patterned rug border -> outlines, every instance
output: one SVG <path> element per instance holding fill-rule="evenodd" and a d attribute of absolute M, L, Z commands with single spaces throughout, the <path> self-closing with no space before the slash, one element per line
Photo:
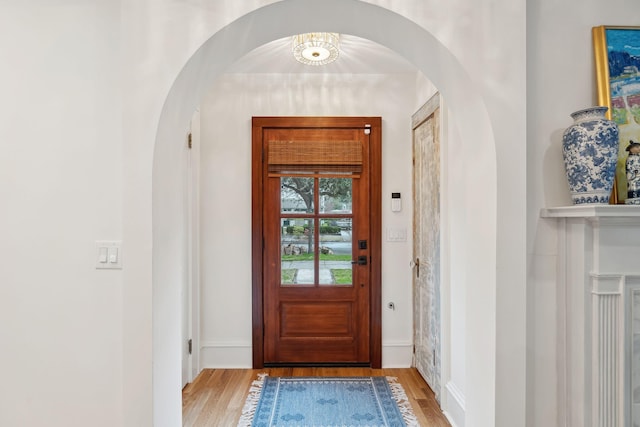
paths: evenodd
<path fill-rule="evenodd" d="M 252 382 L 249 391 L 248 396 L 243 407 L 242 414 L 238 423 L 237 427 L 251 427 L 252 422 L 260 399 L 265 379 L 269 374 L 264 373 L 259 373 L 257 379 Z M 397 381 L 397 377 L 386 376 L 386 378 L 392 392 L 392 395 L 402 415 L 404 421 L 407 427 L 420 427 L 420 425 L 402 385 Z M 351 378 L 349 377 L 335 377 L 338 378 Z M 292 378 L 290 377 L 280 377 L 283 378 Z"/>

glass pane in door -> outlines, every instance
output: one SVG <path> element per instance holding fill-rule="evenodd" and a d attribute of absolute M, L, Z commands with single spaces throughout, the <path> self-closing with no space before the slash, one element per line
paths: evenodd
<path fill-rule="evenodd" d="M 314 237 L 314 220 L 310 218 L 281 218 L 281 283 L 283 286 L 292 285 L 313 285 L 315 282 Z"/>
<path fill-rule="evenodd" d="M 351 233 L 351 228 L 352 218 L 320 218 L 319 235 L 319 285 L 339 285 L 343 286 L 352 284 L 352 266 L 351 262 L 352 258 L 353 244 Z"/>
<path fill-rule="evenodd" d="M 352 214 L 352 178 L 319 178 L 319 197 L 320 213 L 329 213 Z"/>
<path fill-rule="evenodd" d="M 314 187 L 315 179 L 311 177 L 304 177 L 289 176 L 280 178 L 281 199 L 280 204 L 282 213 L 310 213 L 314 212 Z"/>

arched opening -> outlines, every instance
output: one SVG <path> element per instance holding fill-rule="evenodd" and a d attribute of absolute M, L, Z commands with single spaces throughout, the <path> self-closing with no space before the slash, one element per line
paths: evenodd
<path fill-rule="evenodd" d="M 451 268 L 464 269 L 467 278 L 473 277 L 475 285 L 483 287 L 484 301 L 477 309 L 469 312 L 466 324 L 473 324 L 474 339 L 468 339 L 469 329 L 461 339 L 467 341 L 467 352 L 474 355 L 474 361 L 467 361 L 467 369 L 482 366 L 465 391 L 470 412 L 478 411 L 477 416 L 492 415 L 495 408 L 496 316 L 495 308 L 496 226 L 497 194 L 495 144 L 488 115 L 480 95 L 463 68 L 448 50 L 428 32 L 411 21 L 386 9 L 356 0 L 328 0 L 320 3 L 303 0 L 285 0 L 251 12 L 216 33 L 192 56 L 176 79 L 167 98 L 160 118 L 153 161 L 153 202 L 152 211 L 153 233 L 152 333 L 153 349 L 153 410 L 155 425 L 178 425 L 180 421 L 180 298 L 175 279 L 182 273 L 173 261 L 181 255 L 176 238 L 180 235 L 182 192 L 176 172 L 176 141 L 181 140 L 186 126 L 202 95 L 220 73 L 236 60 L 256 47 L 275 39 L 316 28 L 341 33 L 347 33 L 371 40 L 387 47 L 409 60 L 438 87 L 455 119 L 460 140 L 473 144 L 473 151 L 468 151 L 477 161 L 468 163 L 462 179 L 484 189 L 482 193 L 470 190 L 468 204 L 484 207 L 472 216 L 461 215 L 459 225 L 465 229 L 466 252 L 475 256 L 448 261 Z"/>

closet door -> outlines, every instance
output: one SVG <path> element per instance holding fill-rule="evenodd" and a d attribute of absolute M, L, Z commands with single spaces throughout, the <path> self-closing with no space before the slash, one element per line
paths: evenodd
<path fill-rule="evenodd" d="M 414 262 L 413 288 L 414 298 L 414 365 L 425 379 L 439 400 L 440 396 L 440 269 L 440 262 L 440 157 L 439 134 L 439 103 L 433 102 L 439 99 L 437 95 L 414 115 L 413 119 L 414 207 Z"/>

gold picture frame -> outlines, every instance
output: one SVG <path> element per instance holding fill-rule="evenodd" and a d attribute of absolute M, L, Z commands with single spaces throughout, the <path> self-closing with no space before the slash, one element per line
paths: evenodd
<path fill-rule="evenodd" d="M 626 149 L 630 140 L 640 142 L 640 27 L 632 26 L 600 26 L 592 28 L 596 75 L 598 105 L 608 106 L 607 117 L 617 123 L 619 128 L 619 147 L 614 186 L 610 200 L 610 204 L 624 204 L 627 197 L 627 181 L 625 167 L 627 153 Z"/>

